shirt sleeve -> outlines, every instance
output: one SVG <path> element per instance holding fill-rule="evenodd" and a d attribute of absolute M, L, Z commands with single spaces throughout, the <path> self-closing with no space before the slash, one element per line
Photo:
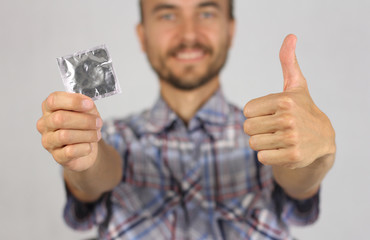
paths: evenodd
<path fill-rule="evenodd" d="M 319 202 L 320 190 L 312 197 L 304 200 L 298 200 L 291 197 L 287 195 L 281 187 L 275 182 L 275 187 L 272 196 L 273 200 L 275 204 L 275 209 L 280 219 L 290 225 L 300 226 L 304 226 L 312 224 L 318 219 L 319 215 Z"/>
<path fill-rule="evenodd" d="M 65 185 L 67 196 L 67 202 L 64 209 L 64 219 L 68 226 L 76 230 L 84 231 L 92 228 L 96 225 L 107 225 L 111 214 L 111 199 L 110 201 L 111 192 L 104 193 L 96 202 L 88 203 L 82 202 L 75 198 Z"/>
<path fill-rule="evenodd" d="M 112 213 L 111 200 L 111 192 L 107 192 L 102 195 L 97 201 L 90 203 L 85 203 L 80 201 L 72 195 L 72 193 L 68 190 L 67 186 L 65 186 L 67 198 L 66 204 L 64 210 L 64 219 L 68 226 L 76 230 L 82 230 L 80 231 L 88 230 L 92 228 L 97 225 L 101 226 L 108 225 Z M 105 123 L 102 129 L 102 135 L 104 140 L 109 144 L 115 147 L 119 151 L 123 151 L 124 146 L 124 142 L 122 138 L 117 132 L 115 128 L 115 124 L 112 120 Z"/>

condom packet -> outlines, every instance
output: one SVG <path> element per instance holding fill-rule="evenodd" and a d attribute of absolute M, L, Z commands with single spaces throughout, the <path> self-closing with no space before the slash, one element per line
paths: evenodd
<path fill-rule="evenodd" d="M 80 93 L 90 97 L 95 100 L 121 93 L 121 89 L 119 83 L 116 78 L 112 63 L 112 60 L 105 45 L 101 45 L 84 51 L 80 51 L 71 55 L 57 58 L 57 60 L 61 75 L 66 91 L 69 92 Z"/>

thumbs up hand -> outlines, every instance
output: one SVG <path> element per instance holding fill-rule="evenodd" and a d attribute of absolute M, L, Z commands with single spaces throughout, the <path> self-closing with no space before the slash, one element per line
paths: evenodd
<path fill-rule="evenodd" d="M 303 168 L 309 166 L 316 160 L 328 154 L 333 154 L 335 151 L 335 134 L 329 119 L 314 103 L 309 93 L 307 83 L 298 64 L 295 53 L 297 38 L 293 35 L 288 35 L 284 41 L 280 53 L 280 58 L 284 80 L 284 85 L 283 92 L 269 95 L 252 100 L 245 105 L 244 114 L 247 118 L 244 124 L 244 130 L 246 134 L 250 135 L 249 143 L 251 148 L 258 152 L 258 158 L 261 163 L 290 169 Z"/>

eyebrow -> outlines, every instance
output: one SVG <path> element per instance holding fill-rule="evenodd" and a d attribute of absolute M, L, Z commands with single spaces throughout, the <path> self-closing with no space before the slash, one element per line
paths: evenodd
<path fill-rule="evenodd" d="M 160 3 L 162 4 L 159 4 L 153 8 L 152 13 L 155 13 L 162 10 L 170 10 L 177 9 L 178 7 L 172 4 L 164 3 Z M 206 1 L 208 2 L 203 2 L 197 5 L 199 6 L 196 7 L 200 8 L 209 7 L 213 7 L 219 9 L 221 8 L 219 4 L 217 2 L 211 1 Z"/>
<path fill-rule="evenodd" d="M 155 13 L 162 10 L 167 10 L 174 9 L 178 8 L 176 6 L 171 4 L 162 3 L 160 4 L 159 4 L 153 8 L 152 13 Z"/>
<path fill-rule="evenodd" d="M 199 8 L 208 7 L 214 7 L 218 9 L 219 9 L 221 8 L 219 4 L 219 3 L 212 1 L 206 1 L 208 2 L 203 2 L 198 5 Z"/>

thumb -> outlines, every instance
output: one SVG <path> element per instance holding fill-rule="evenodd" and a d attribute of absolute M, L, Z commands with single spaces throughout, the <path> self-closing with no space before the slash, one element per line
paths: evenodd
<path fill-rule="evenodd" d="M 285 39 L 282 45 L 280 52 L 280 58 L 284 79 L 284 91 L 288 91 L 293 90 L 297 88 L 307 88 L 307 84 L 305 79 L 298 64 L 295 52 L 297 40 L 296 36 L 290 33 Z"/>

